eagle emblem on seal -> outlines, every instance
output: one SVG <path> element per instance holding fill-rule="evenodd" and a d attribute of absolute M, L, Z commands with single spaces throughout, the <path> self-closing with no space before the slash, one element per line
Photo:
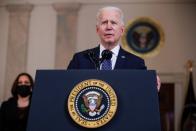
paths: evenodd
<path fill-rule="evenodd" d="M 103 96 L 98 92 L 94 91 L 90 91 L 88 92 L 82 96 L 83 98 L 84 104 L 81 105 L 81 107 L 82 111 L 88 113 L 88 115 L 92 117 L 98 115 L 100 115 L 100 113 L 105 107 L 105 106 L 103 103 L 101 106 L 102 98 Z"/>

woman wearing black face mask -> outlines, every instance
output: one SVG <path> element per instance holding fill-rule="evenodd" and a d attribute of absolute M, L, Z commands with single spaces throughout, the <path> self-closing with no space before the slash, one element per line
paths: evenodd
<path fill-rule="evenodd" d="M 6 101 L 2 103 L 0 110 L 0 131 L 26 131 L 27 122 L 28 118 L 28 114 L 30 105 L 30 101 L 33 87 L 34 87 L 34 83 L 32 77 L 27 73 L 20 73 L 16 78 L 16 79 L 13 84 L 11 92 L 12 93 L 12 97 Z"/>

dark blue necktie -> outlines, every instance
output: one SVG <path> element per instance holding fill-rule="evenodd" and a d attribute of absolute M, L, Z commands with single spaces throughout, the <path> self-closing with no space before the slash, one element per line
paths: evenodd
<path fill-rule="evenodd" d="M 111 59 L 107 60 L 104 60 L 102 63 L 101 71 L 102 70 L 112 70 L 112 64 Z"/>

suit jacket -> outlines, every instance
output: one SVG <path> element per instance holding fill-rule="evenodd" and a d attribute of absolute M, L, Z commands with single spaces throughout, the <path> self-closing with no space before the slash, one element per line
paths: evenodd
<path fill-rule="evenodd" d="M 96 69 L 96 67 L 89 55 L 89 52 L 93 52 L 94 53 L 96 58 L 99 58 L 100 47 L 98 45 L 98 47 L 91 49 L 87 50 L 74 54 L 73 58 L 69 64 L 67 69 Z M 114 69 L 146 69 L 146 67 L 143 59 L 140 58 L 126 51 L 121 48 L 120 48 L 116 63 Z"/>

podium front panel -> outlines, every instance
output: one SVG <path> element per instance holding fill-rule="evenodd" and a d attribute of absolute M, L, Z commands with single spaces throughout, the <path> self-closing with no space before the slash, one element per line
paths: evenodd
<path fill-rule="evenodd" d="M 33 92 L 28 123 L 27 131 L 84 131 L 88 130 L 103 131 L 144 131 L 160 131 L 160 117 L 158 99 L 158 95 L 156 85 L 156 75 L 155 71 L 139 70 L 119 70 L 107 71 L 85 70 L 38 70 L 36 73 L 35 86 Z M 113 119 L 103 126 L 98 128 L 91 129 L 80 126 L 73 121 L 70 116 L 68 112 L 67 102 L 69 95 L 74 86 L 83 81 L 90 79 L 96 79 L 101 80 L 109 84 L 114 90 L 117 96 L 118 101 L 118 105 L 116 113 Z"/>

